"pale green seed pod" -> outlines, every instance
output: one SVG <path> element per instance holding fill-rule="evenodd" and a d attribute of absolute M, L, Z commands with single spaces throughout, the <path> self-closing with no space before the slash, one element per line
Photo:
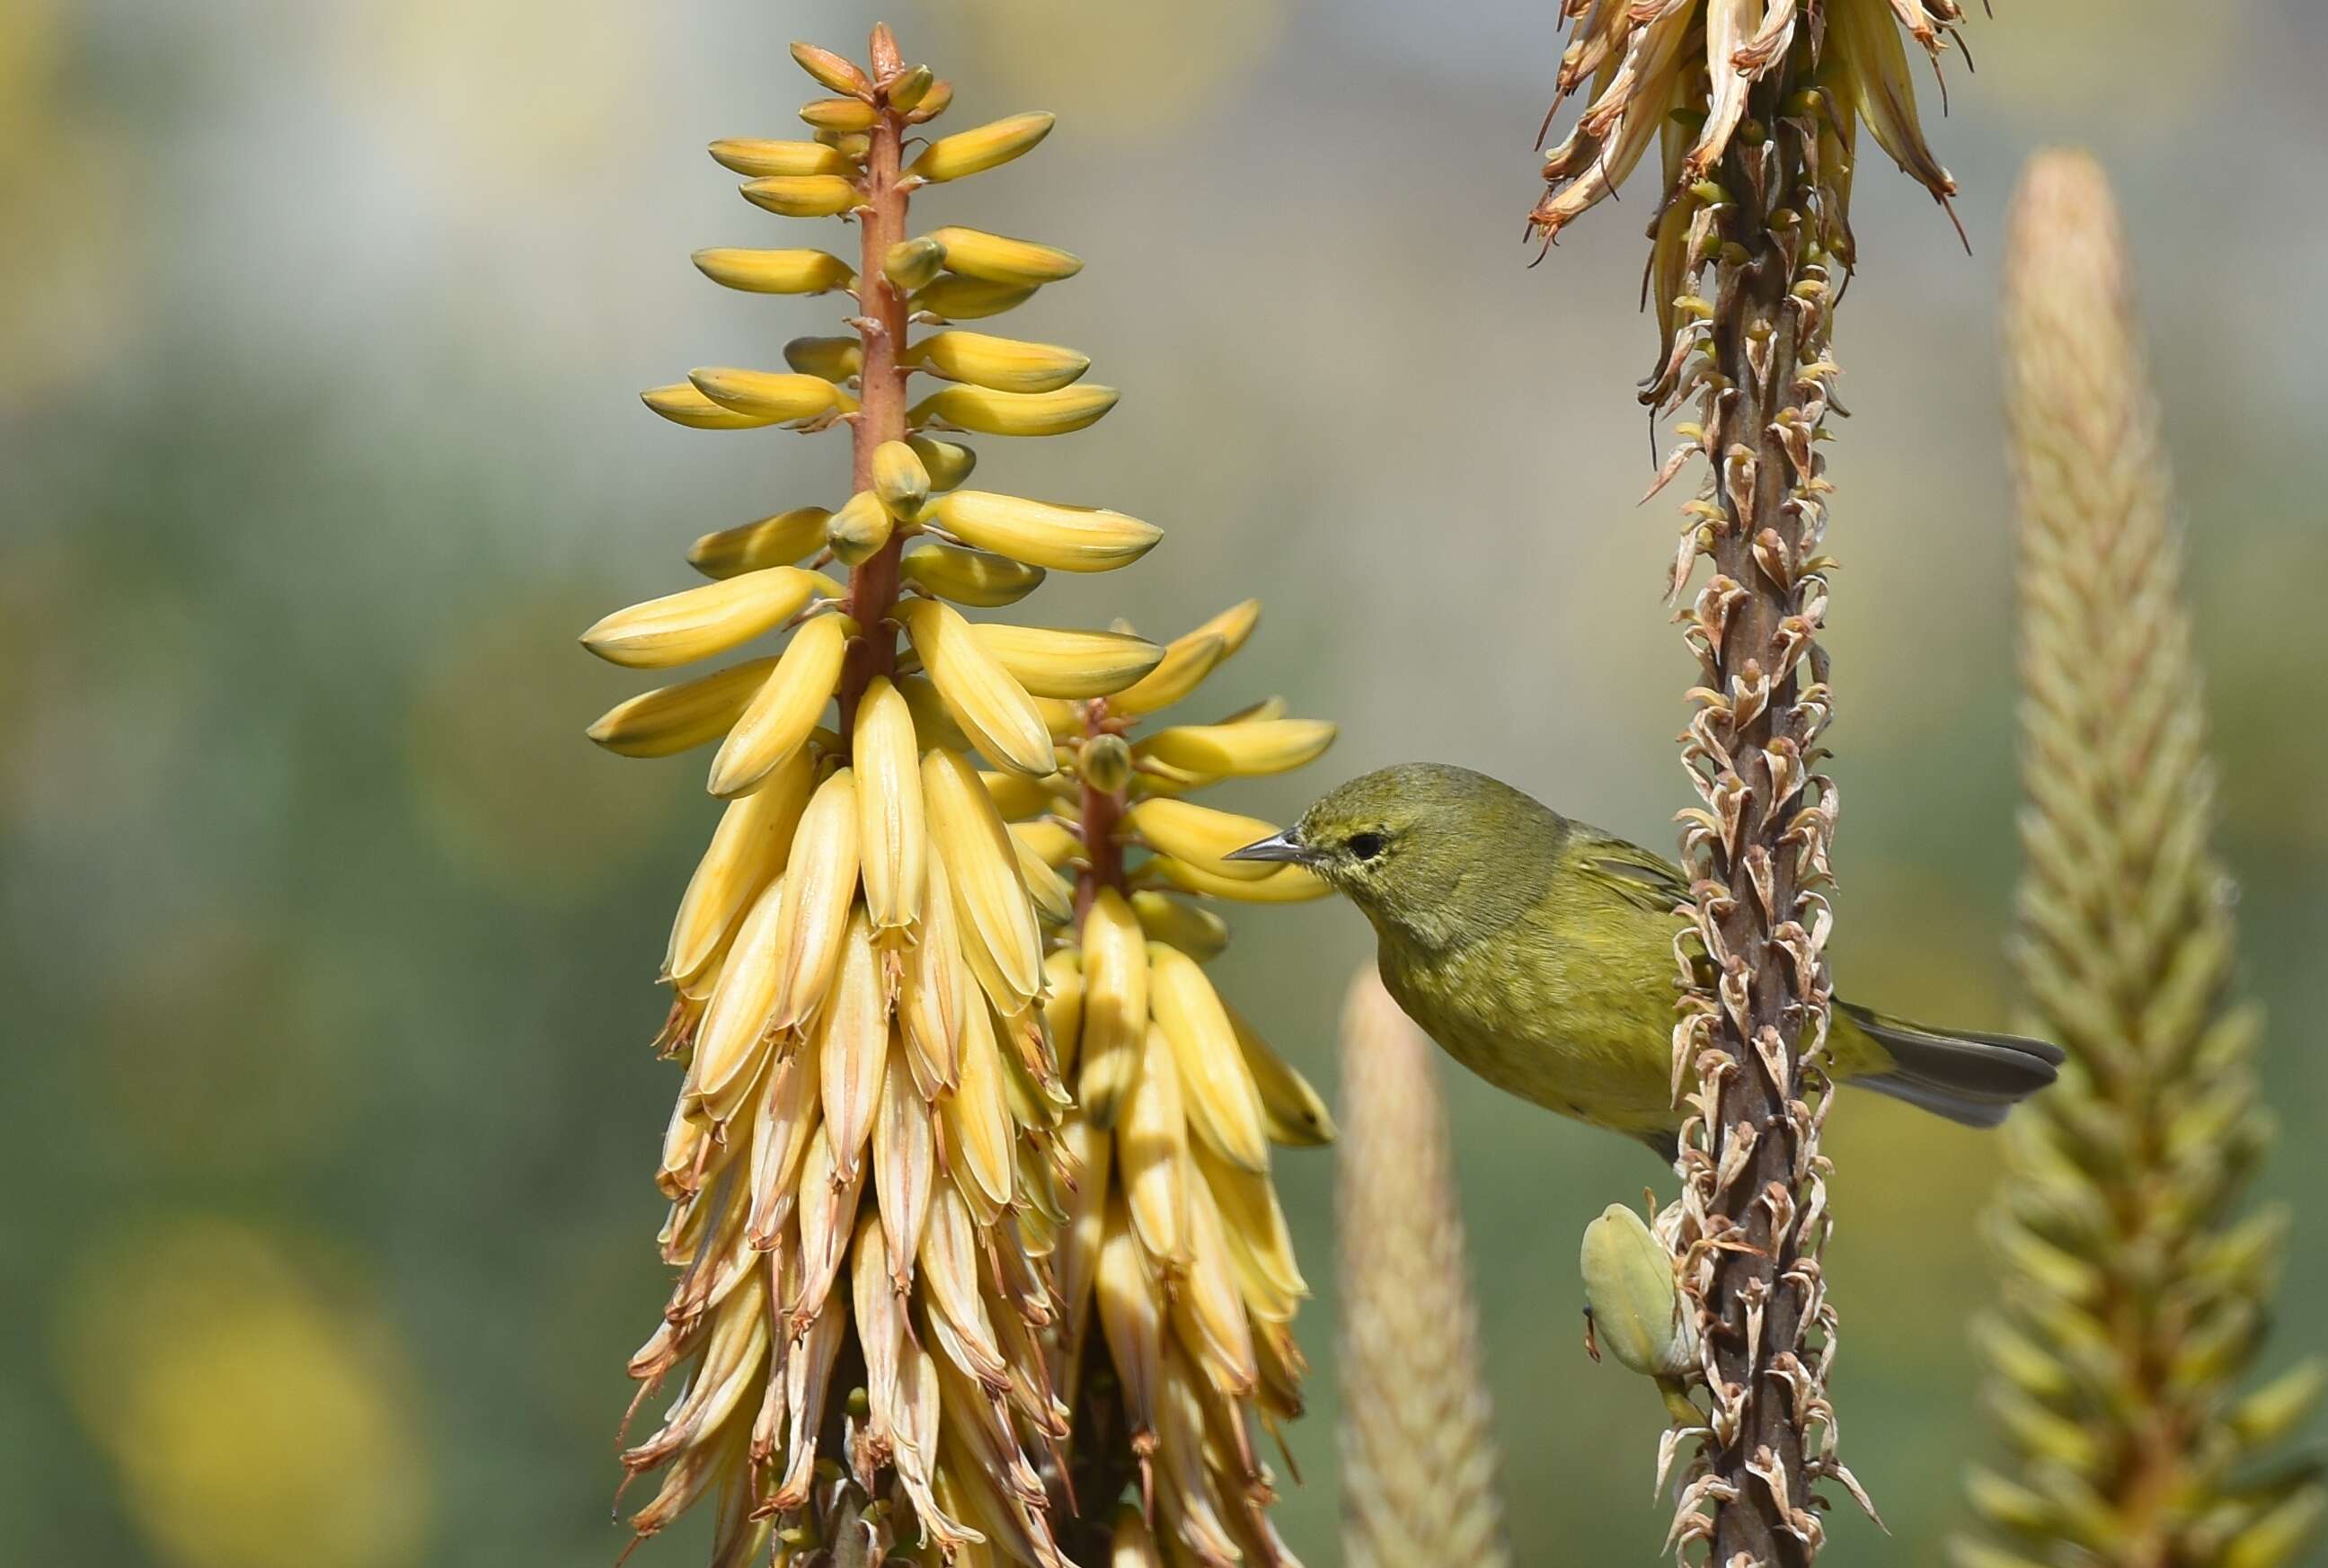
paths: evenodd
<path fill-rule="evenodd" d="M 1624 1366 L 1650 1376 L 1677 1376 L 1697 1364 L 1695 1327 L 1685 1319 L 1670 1255 L 1638 1214 L 1622 1205 L 1612 1205 L 1585 1228 L 1581 1254 L 1581 1267 L 1597 1340 Z"/>

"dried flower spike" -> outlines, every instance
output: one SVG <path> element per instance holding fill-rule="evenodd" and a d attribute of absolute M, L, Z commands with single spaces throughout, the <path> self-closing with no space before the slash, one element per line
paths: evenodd
<path fill-rule="evenodd" d="M 2328 1506 L 2315 1464 L 2273 1462 L 2270 1454 L 2316 1407 L 2323 1374 L 2314 1359 L 2243 1395 L 2236 1387 L 2260 1351 L 2285 1217 L 2230 1214 L 2271 1139 L 2251 1073 L 2260 1018 L 2229 999 L 2236 949 L 2229 885 L 2208 849 L 2213 795 L 2161 430 L 2133 312 L 2125 243 L 2105 174 L 2084 155 L 2054 152 L 2032 165 L 2014 211 L 2006 271 L 2005 353 L 2012 442 L 2019 485 L 2025 857 L 2017 959 L 2034 1009 L 2071 1055 L 2059 1088 L 2012 1123 L 1995 1227 L 2007 1305 L 1983 1330 L 1995 1409 L 2015 1459 L 2005 1474 L 1975 1471 L 1972 1504 L 2005 1546 L 1960 1542 L 1959 1560 L 1975 1568 L 2074 1560 L 2120 1568 L 2163 1563 L 2269 1568 L 2302 1559 Z"/>
<path fill-rule="evenodd" d="M 686 1068 L 656 1178 L 673 1207 L 660 1241 L 680 1276 L 662 1324 L 631 1364 L 643 1400 L 676 1376 L 677 1397 L 622 1463 L 662 1483 L 631 1524 L 641 1538 L 711 1500 L 716 1565 L 880 1561 L 1058 1567 L 1069 1449 L 1131 1469 L 1143 1453 L 1169 1462 L 1155 1480 L 1159 1525 L 1174 1529 L 1216 1495 L 1234 1506 L 1224 1540 L 1267 1541 L 1265 1479 L 1235 1447 L 1216 1459 L 1230 1397 L 1256 1398 L 1290 1354 L 1253 1348 L 1281 1329 L 1300 1282 L 1267 1253 L 1270 1323 L 1249 1329 L 1242 1261 L 1275 1211 L 1263 1178 L 1234 1163 L 1219 1200 L 1184 1136 L 1186 1207 L 1140 1448 L 1122 1427 L 1071 1432 L 1072 1336 L 1053 1258 L 1075 1248 L 1074 1195 L 1107 1191 L 1107 1161 L 1088 1154 L 1055 1041 L 1072 973 L 1046 953 L 1037 907 L 1071 913 L 1058 874 L 1007 827 L 995 798 L 1049 800 L 1060 775 L 1052 716 L 1148 681 L 1168 651 L 1122 634 L 974 623 L 947 602 L 988 608 L 1024 596 L 1052 566 L 1103 570 L 1137 559 L 1158 530 L 1119 514 L 959 490 L 975 458 L 935 428 L 1041 436 L 1083 427 L 1113 405 L 1073 350 L 938 327 L 944 311 L 990 315 L 1077 270 L 1065 251 L 960 228 L 908 235 L 910 192 L 1006 164 L 1041 141 L 1051 117 L 1023 114 L 930 143 L 907 167 L 903 146 L 953 94 L 877 27 L 864 66 L 803 43 L 793 55 L 828 93 L 801 111 L 813 140 L 727 139 L 710 149 L 756 205 L 793 218 L 847 218 L 859 230 L 851 259 L 815 249 L 700 250 L 696 265 L 717 284 L 759 295 L 853 294 L 848 335 L 794 339 L 784 370 L 706 369 L 646 395 L 651 408 L 690 428 L 848 431 L 854 462 L 845 491 L 698 540 L 689 559 L 712 582 L 605 616 L 583 641 L 614 662 L 657 670 L 737 655 L 773 634 L 782 646 L 630 700 L 593 726 L 592 737 L 624 755 L 663 755 L 718 741 L 708 784 L 728 804 L 675 919 L 664 966 L 675 995 L 660 1044 Z M 1165 1049 L 1238 1052 L 1231 1028 L 1205 1013 Z M 1197 1119 L 1250 1162 L 1259 1111 Z M 1218 1075 L 1192 1071 L 1189 1101 L 1209 1106 Z M 1115 1496 L 1084 1498 L 1104 1542 Z M 968 755 L 973 746 L 1009 783 L 991 792 Z M 907 389 L 917 373 L 943 384 L 917 403 Z"/>
<path fill-rule="evenodd" d="M 1639 395 L 1659 418 L 1696 404 L 1648 493 L 1704 456 L 1704 481 L 1686 506 L 1668 585 L 1698 668 L 1683 760 L 1701 803 L 1680 814 L 1694 930 L 1677 948 L 1683 990 L 1673 1036 L 1675 1095 L 1689 1111 L 1676 1153 L 1683 1195 L 1657 1224 L 1696 1327 L 1703 1413 L 1678 1402 L 1659 1467 L 1693 1444 L 1670 1544 L 1686 1558 L 1703 1546 L 1721 1564 L 1807 1565 L 1824 1543 L 1825 1482 L 1866 1502 L 1837 1456 L 1825 1381 L 1837 1324 L 1819 1266 L 1829 1220 L 1819 1132 L 1830 1102 L 1822 1064 L 1828 1020 L 1829 854 L 1838 795 L 1819 765 L 1832 703 L 1819 638 L 1827 603 L 1827 481 L 1820 446 L 1838 367 L 1830 353 L 1833 308 L 1855 255 L 1848 203 L 1861 127 L 1944 205 L 1956 188 L 1926 146 L 1917 115 L 1908 40 L 1938 59 L 1963 18 L 1956 0 L 1563 0 L 1571 30 L 1553 108 L 1590 89 L 1572 131 L 1548 155 L 1530 228 L 1545 244 L 1613 192 L 1657 143 L 1663 174 L 1644 286 L 1659 326 L 1659 357 Z M 1701 557 L 1713 569 L 1694 596 L 1689 587 Z"/>

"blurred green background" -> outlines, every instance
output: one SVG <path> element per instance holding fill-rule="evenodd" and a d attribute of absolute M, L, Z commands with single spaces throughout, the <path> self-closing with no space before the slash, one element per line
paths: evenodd
<path fill-rule="evenodd" d="M 639 682 L 584 656 L 572 635 L 604 609 L 680 586 L 695 534 L 841 493 L 838 439 L 691 433 L 652 418 L 633 393 L 701 363 L 768 364 L 833 305 L 724 294 L 687 264 L 696 246 L 785 243 L 700 151 L 714 136 L 784 134 L 809 87 L 783 52 L 794 35 L 858 52 L 872 13 L 856 5 L 502 0 L 0 0 L 0 972 L 8 1035 L 0 1141 L 16 1196 L 0 1235 L 0 1520 L 18 1561 L 219 1568 L 607 1563 L 625 1538 L 606 1521 L 622 1366 L 663 1297 L 650 1176 L 676 1074 L 649 1057 L 663 924 L 714 817 L 696 765 L 623 762 L 590 748 L 581 727 Z M 1519 237 L 1557 35 L 1551 1 L 960 0 L 887 7 L 907 51 L 960 81 L 959 122 L 1037 106 L 1064 117 L 1037 157 L 926 200 L 924 213 L 1065 244 L 1090 264 L 1006 328 L 1085 349 L 1122 407 L 1073 441 L 980 444 L 994 487 L 1121 507 L 1171 530 L 1136 569 L 1045 589 L 1037 616 L 1171 632 L 1250 592 L 1271 606 L 1255 643 L 1207 689 L 1218 708 L 1275 690 L 1345 728 L 1324 765 L 1223 802 L 1274 816 L 1362 768 L 1413 756 L 1471 763 L 1654 845 L 1685 793 L 1671 745 L 1690 668 L 1657 601 L 1671 510 L 1632 510 L 1652 455 L 1630 390 L 1654 347 L 1634 311 L 1647 195 L 1598 213 L 1534 271 Z M 1872 160 L 1857 197 L 1864 265 L 1841 320 L 1849 420 L 1835 448 L 1843 983 L 1892 1006 L 1978 1023 L 2012 1006 L 2000 946 L 2014 864 L 2008 510 L 1992 345 L 2000 215 L 2023 156 L 2064 137 L 2091 143 L 2120 180 L 2172 424 L 2251 984 L 2273 1007 L 2267 1085 L 2287 1134 L 2264 1186 L 2296 1198 L 2286 1300 L 2328 1290 L 2328 1206 L 2309 1193 L 2328 1110 L 2308 991 L 2328 931 L 2328 728 L 2314 721 L 2328 553 L 2315 455 L 2328 333 L 2315 296 L 2328 15 L 2315 0 L 2054 0 L 2000 5 L 1933 136 L 1963 184 L 1970 259 L 1929 200 Z M 1666 1176 L 1641 1151 L 1449 1079 L 1519 1562 L 1650 1562 L 1666 1518 L 1648 1499 L 1655 1402 L 1579 1351 L 1574 1239 L 1591 1214 Z M 1836 1116 L 1844 1431 L 1894 1534 L 1839 1523 L 1846 1561 L 1938 1565 L 1963 1460 L 1985 1446 L 1965 1324 L 1993 1289 L 1977 1235 L 1994 1146 L 1863 1097 Z M 1369 944 L 1353 913 L 1329 906 L 1243 912 L 1222 983 L 1321 1082 L 1343 982 Z M 1286 1528 L 1315 1565 L 1336 1561 L 1329 1155 L 1290 1154 L 1280 1169 L 1319 1300 L 1304 1322 L 1318 1374 Z M 697 1562 L 693 1527 L 648 1545 L 643 1564 Z M 2292 1312 L 2280 1362 L 2319 1327 Z"/>

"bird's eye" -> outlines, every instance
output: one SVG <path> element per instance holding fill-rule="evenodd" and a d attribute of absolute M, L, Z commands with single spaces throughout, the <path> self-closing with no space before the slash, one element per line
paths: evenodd
<path fill-rule="evenodd" d="M 1361 832 L 1351 836 L 1347 842 L 1348 849 L 1357 859 L 1369 860 L 1378 856 L 1387 845 L 1384 835 L 1373 832 Z"/>

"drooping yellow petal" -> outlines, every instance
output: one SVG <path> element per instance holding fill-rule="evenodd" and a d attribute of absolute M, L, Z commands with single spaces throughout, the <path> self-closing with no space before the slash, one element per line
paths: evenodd
<path fill-rule="evenodd" d="M 807 335 L 787 341 L 783 352 L 785 361 L 792 371 L 838 384 L 860 377 L 863 366 L 862 339 L 853 334 L 843 336 Z"/>
<path fill-rule="evenodd" d="M 649 691 L 617 705 L 592 724 L 586 732 L 591 740 L 624 756 L 650 757 L 673 755 L 720 737 L 731 728 L 777 662 L 773 656 L 748 661 L 696 680 Z"/>
<path fill-rule="evenodd" d="M 1297 1070 L 1277 1054 L 1235 1008 L 1224 1003 L 1245 1064 L 1259 1094 L 1272 1141 L 1291 1146 L 1323 1146 L 1334 1142 L 1338 1129 L 1321 1096 Z"/>
<path fill-rule="evenodd" d="M 864 899 L 877 935 L 911 931 L 920 917 L 925 878 L 927 831 L 915 727 L 905 700 L 887 677 L 875 677 L 859 700 L 850 756 L 857 774 Z"/>
<path fill-rule="evenodd" d="M 910 1068 L 924 1097 L 933 1099 L 957 1081 L 959 1045 L 966 1009 L 981 1000 L 973 992 L 961 949 L 951 887 L 943 856 L 932 853 L 927 859 L 921 925 L 917 939 L 906 948 L 898 1011 Z"/>
<path fill-rule="evenodd" d="M 1053 391 L 1075 382 L 1089 368 L 1089 357 L 1071 349 L 959 330 L 935 333 L 915 343 L 910 361 L 919 368 L 954 380 L 1003 392 L 1031 393 Z"/>
<path fill-rule="evenodd" d="M 974 624 L 972 630 L 979 642 L 1032 696 L 1072 699 L 1090 699 L 1122 690 L 1153 669 L 1165 655 L 1163 647 L 1130 634 L 1023 626 L 990 622 Z"/>
<path fill-rule="evenodd" d="M 1224 952 L 1230 935 L 1225 923 L 1219 916 L 1184 899 L 1145 888 L 1132 893 L 1129 901 L 1144 932 L 1153 940 L 1168 944 L 1203 963 Z"/>
<path fill-rule="evenodd" d="M 793 564 L 821 546 L 830 512 L 822 507 L 802 507 L 775 514 L 740 527 L 707 534 L 698 539 L 687 553 L 690 564 L 705 576 L 719 580 L 758 569 Z"/>
<path fill-rule="evenodd" d="M 673 423 L 696 429 L 738 429 L 765 427 L 780 422 L 775 417 L 745 414 L 714 402 L 689 381 L 655 387 L 640 393 L 647 408 Z"/>
<path fill-rule="evenodd" d="M 900 603 L 896 612 L 949 714 L 982 753 L 998 765 L 1035 776 L 1053 772 L 1056 756 L 1048 730 L 1025 688 L 981 644 L 968 622 L 951 607 L 934 600 L 920 599 Z"/>
<path fill-rule="evenodd" d="M 1040 143 L 1051 129 L 1056 117 L 1042 111 L 1016 115 L 942 138 L 929 144 L 906 168 L 906 174 L 933 183 L 950 181 L 989 170 L 1019 157 Z"/>
<path fill-rule="evenodd" d="M 1198 775 L 1224 776 L 1259 776 L 1285 772 L 1313 761 L 1328 747 L 1338 731 L 1333 723 L 1313 720 L 1277 719 L 1169 728 L 1154 732 L 1137 744 L 1136 755 Z"/>
<path fill-rule="evenodd" d="M 934 749 L 923 758 L 923 784 L 932 846 L 946 867 L 965 957 L 998 1010 L 1014 1016 L 1039 997 L 1043 979 L 1040 935 L 1009 832 L 973 770 L 959 755 Z"/>
<path fill-rule="evenodd" d="M 774 941 L 787 903 L 781 877 L 761 890 L 736 934 L 734 957 L 724 968 L 697 1033 L 687 1092 L 709 1121 L 718 1124 L 732 1118 L 765 1059 L 766 1020 L 779 993 L 781 966 Z"/>
<path fill-rule="evenodd" d="M 707 277 L 729 288 L 749 292 L 793 295 L 815 295 L 852 287 L 856 273 L 839 258 L 815 249 L 764 250 L 711 247 L 693 253 L 692 261 Z"/>
<path fill-rule="evenodd" d="M 854 774 L 844 766 L 824 780 L 812 795 L 795 835 L 784 881 L 789 891 L 771 939 L 778 981 L 765 1026 L 777 1033 L 803 1029 L 824 999 L 837 964 L 859 881 L 859 850 Z"/>
<path fill-rule="evenodd" d="M 791 423 L 810 421 L 855 410 L 856 399 L 821 376 L 709 366 L 690 371 L 689 380 L 706 397 L 719 406 L 758 420 Z"/>
<path fill-rule="evenodd" d="M 820 615 L 801 627 L 716 755 L 707 786 L 713 795 L 727 799 L 749 793 L 804 746 L 831 700 L 856 623 L 842 615 Z"/>
<path fill-rule="evenodd" d="M 894 1051 L 885 1076 L 873 1133 L 875 1187 L 879 1209 L 889 1243 L 888 1262 L 893 1288 L 902 1296 L 913 1284 L 914 1266 L 936 1178 L 930 1110 L 920 1096 L 901 1045 Z"/>
<path fill-rule="evenodd" d="M 663 969 L 666 978 L 682 980 L 696 973 L 710 957 L 752 898 L 782 869 L 812 784 L 812 771 L 807 755 L 797 753 L 769 775 L 758 790 L 729 804 L 681 902 L 667 948 Z"/>
<path fill-rule="evenodd" d="M 1151 1024 L 1145 1031 L 1116 1131 L 1115 1161 L 1127 1198 L 1132 1227 L 1149 1256 L 1168 1266 L 1187 1263 L 1192 1244 L 1188 1187 L 1192 1175 L 1182 1086 L 1170 1047 L 1160 1029 Z"/>
<path fill-rule="evenodd" d="M 932 541 L 907 551 L 901 559 L 901 578 L 941 598 L 977 607 L 998 607 L 1015 603 L 1040 586 L 1047 575 L 1046 569 L 981 549 Z"/>
<path fill-rule="evenodd" d="M 1169 708 L 1188 697 L 1229 653 L 1228 641 L 1217 633 L 1199 630 L 1172 640 L 1158 667 L 1136 684 L 1109 698 L 1110 712 L 1131 718 Z"/>
<path fill-rule="evenodd" d="M 888 1055 L 890 1032 L 878 956 L 873 945 L 871 928 L 861 905 L 851 915 L 842 943 L 838 970 L 818 1017 L 815 1039 L 824 1120 L 831 1145 L 837 1180 L 853 1180 L 872 1132 Z"/>
<path fill-rule="evenodd" d="M 1261 820 L 1218 811 L 1178 799 L 1158 797 L 1134 803 L 1126 815 L 1129 823 L 1149 847 L 1221 879 L 1240 882 L 1261 882 L 1284 869 L 1280 862 L 1225 860 L 1230 852 L 1276 834 L 1276 826 Z"/>
<path fill-rule="evenodd" d="M 959 226 L 949 226 L 932 231 L 929 237 L 944 247 L 948 269 L 957 275 L 1009 286 L 1038 286 L 1068 278 L 1081 270 L 1082 261 L 1071 254 L 1053 247 Z"/>
<path fill-rule="evenodd" d="M 1070 433 L 1088 427 L 1112 409 L 1121 396 L 1115 389 L 1085 383 L 1045 392 L 1025 393 L 994 390 L 965 384 L 952 385 L 925 397 L 909 410 L 908 418 L 915 427 L 934 427 L 1008 437 L 1045 437 Z"/>
<path fill-rule="evenodd" d="M 852 211 L 865 201 L 864 192 L 852 179 L 836 174 L 765 176 L 748 180 L 741 188 L 742 194 L 754 204 L 783 216 L 803 218 L 835 216 Z"/>
<path fill-rule="evenodd" d="M 818 142 L 741 138 L 728 138 L 710 142 L 709 151 L 714 159 L 731 171 L 748 177 L 826 175 L 851 176 L 856 171 L 851 162 L 836 150 Z"/>
<path fill-rule="evenodd" d="M 840 597 L 839 586 L 819 573 L 786 567 L 752 572 L 651 600 L 605 616 L 581 635 L 583 645 L 600 657 L 628 667 L 663 668 L 689 662 L 730 650 L 782 624 L 820 594 Z"/>
<path fill-rule="evenodd" d="M 1150 1011 L 1169 1047 L 1183 1088 L 1186 1109 L 1195 1131 L 1225 1159 L 1248 1170 L 1264 1171 L 1268 1165 L 1268 1146 L 1259 1094 L 1245 1065 L 1233 1027 L 1216 993 L 1195 959 L 1164 943 L 1150 943 L 1148 949 Z"/>
<path fill-rule="evenodd" d="M 914 291 L 907 300 L 909 309 L 918 317 L 943 322 L 982 319 L 1010 310 L 1035 296 L 1037 286 L 1005 284 L 952 275 L 943 275 Z"/>
<path fill-rule="evenodd" d="M 960 1162 L 958 1171 L 969 1182 L 962 1197 L 982 1200 L 980 1207 L 997 1212 L 1010 1205 L 1016 1168 L 1012 1146 L 1012 1120 L 1003 1089 L 1004 1066 L 997 1046 L 990 1010 L 975 1001 L 966 1010 L 960 1053 L 958 1083 L 953 1093 L 941 1100 L 950 1137 L 949 1152 Z"/>
<path fill-rule="evenodd" d="M 937 498 L 925 510 L 925 521 L 946 530 L 972 546 L 1038 567 L 1081 573 L 1111 570 L 1139 559 L 1162 538 L 1162 530 L 1140 520 L 1109 510 L 1065 506 L 985 492 L 958 490 Z"/>
<path fill-rule="evenodd" d="M 950 491 L 958 487 L 970 476 L 976 465 L 976 453 L 972 449 L 958 444 L 915 433 L 906 436 L 906 443 L 922 461 L 934 492 Z"/>
<path fill-rule="evenodd" d="M 1094 1128 L 1112 1130 L 1138 1071 L 1149 1022 L 1149 969 L 1145 937 L 1126 899 L 1112 887 L 1102 887 L 1092 899 L 1082 927 L 1084 988 L 1079 1103 Z"/>

